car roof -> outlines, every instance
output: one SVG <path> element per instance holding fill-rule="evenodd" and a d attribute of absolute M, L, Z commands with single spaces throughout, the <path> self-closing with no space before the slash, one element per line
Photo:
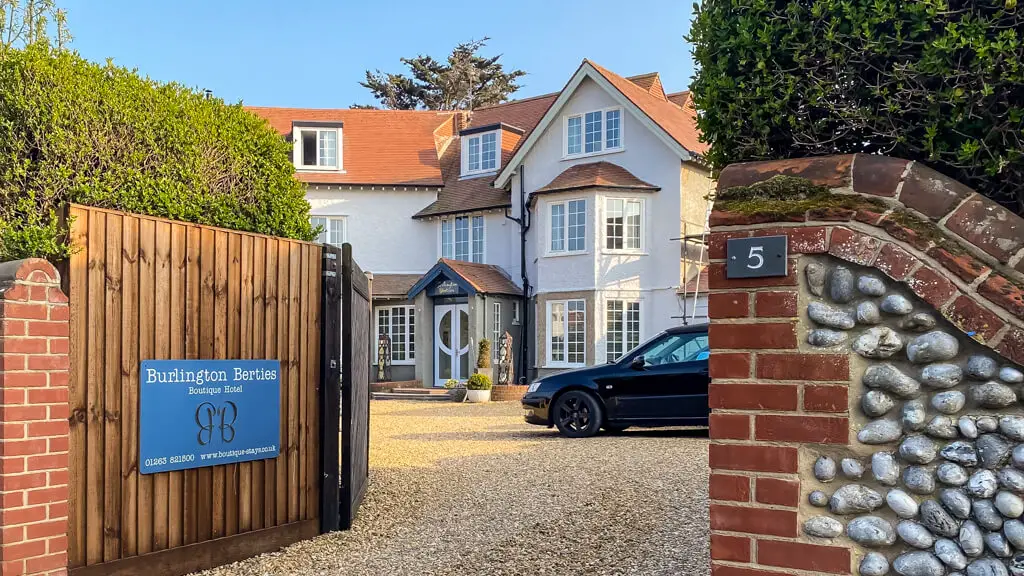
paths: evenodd
<path fill-rule="evenodd" d="M 698 324 L 696 325 L 689 325 L 670 327 L 665 332 L 669 334 L 694 333 L 703 332 L 708 332 L 708 324 Z"/>

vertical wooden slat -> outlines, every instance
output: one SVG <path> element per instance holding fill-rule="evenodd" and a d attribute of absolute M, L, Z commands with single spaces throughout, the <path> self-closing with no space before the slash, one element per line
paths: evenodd
<path fill-rule="evenodd" d="M 121 427 L 120 414 L 121 400 L 120 396 L 121 376 L 121 312 L 122 232 L 121 227 L 123 219 L 120 215 L 108 214 L 106 236 L 106 270 L 105 301 L 106 311 L 104 401 L 104 465 L 104 561 L 117 560 L 120 556 L 121 462 Z"/>
<path fill-rule="evenodd" d="M 228 299 L 229 263 L 230 259 L 229 242 L 229 233 L 219 229 L 215 232 L 214 311 L 214 358 L 226 360 L 228 349 Z M 226 535 L 225 513 L 226 509 L 226 465 L 213 467 L 212 474 L 212 538 L 218 538 Z"/>
<path fill-rule="evenodd" d="M 104 407 L 103 393 L 104 367 L 103 363 L 106 321 L 104 298 L 106 279 L 105 261 L 106 257 L 106 214 L 97 213 L 90 216 L 89 225 L 89 261 L 88 280 L 89 286 L 88 319 L 88 378 L 87 406 L 88 414 L 87 445 L 87 532 L 87 565 L 103 562 L 104 494 L 103 490 L 104 474 Z"/>
<path fill-rule="evenodd" d="M 239 296 L 240 316 L 238 337 L 239 341 L 238 357 L 244 359 L 253 359 L 253 237 L 246 235 L 240 235 L 240 267 L 241 283 Z M 238 532 L 249 532 L 252 528 L 252 475 L 253 463 L 245 462 L 239 465 L 238 523 L 236 528 Z"/>
<path fill-rule="evenodd" d="M 241 314 L 240 301 L 241 279 L 241 235 L 237 233 L 228 233 L 228 252 L 226 330 L 227 334 L 225 358 L 236 359 L 240 357 L 240 326 Z M 240 480 L 239 475 L 241 470 L 238 464 L 233 463 L 225 466 L 225 534 L 230 536 L 238 533 L 240 498 Z"/>
<path fill-rule="evenodd" d="M 89 339 L 89 323 L 88 306 L 90 255 L 89 244 L 89 211 L 71 208 L 70 234 L 73 245 L 79 250 L 71 255 L 69 265 L 70 351 L 71 369 L 69 377 L 70 426 L 69 447 L 69 479 L 70 485 L 68 527 L 68 561 L 72 568 L 86 565 L 87 444 L 89 371 L 88 353 Z"/>
<path fill-rule="evenodd" d="M 265 358 L 264 326 L 265 317 L 264 287 L 266 268 L 266 239 L 261 237 L 254 237 L 253 242 L 252 319 L 252 357 L 260 359 Z M 252 496 L 251 500 L 252 520 L 252 530 L 264 528 L 264 506 L 265 464 L 263 460 L 253 462 L 252 473 Z"/>
<path fill-rule="evenodd" d="M 320 338 L 320 310 L 321 250 L 318 246 L 308 246 L 310 264 L 305 298 L 309 300 L 309 314 L 306 323 L 309 334 L 309 343 L 305 360 L 307 371 L 307 416 L 304 422 L 307 438 L 307 484 L 305 488 L 307 495 L 307 506 L 305 518 L 312 519 L 317 517 L 319 505 L 319 453 L 318 449 L 319 427 L 319 412 L 317 403 L 319 396 Z"/>
<path fill-rule="evenodd" d="M 294 489 L 298 497 L 298 506 L 294 515 L 296 520 L 305 518 L 305 513 L 308 495 L 306 491 L 307 481 L 307 431 L 305 423 L 307 417 L 306 404 L 308 373 L 306 369 L 306 359 L 309 343 L 308 321 L 309 309 L 309 300 L 306 295 L 310 264 L 309 259 L 309 253 L 306 246 L 296 244 L 300 257 L 300 272 L 298 290 L 300 306 L 297 322 L 299 333 L 299 350 L 295 365 L 298 381 L 297 429 L 298 439 L 296 446 L 298 454 L 298 468 L 297 475 L 298 479 Z"/>
<path fill-rule="evenodd" d="M 279 240 L 268 238 L 266 242 L 265 255 L 266 259 L 265 282 L 265 359 L 279 359 L 277 344 L 278 340 L 277 332 L 278 316 L 278 268 Z M 263 500 L 264 526 L 269 527 L 277 524 L 277 458 L 264 460 L 265 470 L 265 476 Z M 284 446 L 278 446 L 282 452 Z"/>
<path fill-rule="evenodd" d="M 187 226 L 185 231 L 186 245 L 186 307 L 185 354 L 187 359 L 198 359 L 200 355 L 201 313 L 202 309 L 201 290 L 203 282 L 200 265 L 201 249 L 201 229 L 197 226 Z M 184 471 L 183 519 L 184 525 L 184 545 L 198 542 L 198 515 L 200 489 L 198 485 L 199 472 L 196 468 Z"/>
<path fill-rule="evenodd" d="M 138 341 L 139 361 L 154 359 L 155 304 L 156 234 L 156 222 L 145 218 L 139 221 L 139 248 L 138 252 L 139 272 L 139 318 L 138 323 L 139 337 Z M 137 544 L 138 554 L 144 554 L 153 551 L 153 476 L 139 474 L 138 478 L 137 533 Z"/>
<path fill-rule="evenodd" d="M 186 357 L 186 227 L 179 223 L 174 223 L 171 230 L 169 335 L 170 341 L 169 357 L 173 359 L 182 359 Z M 168 548 L 177 548 L 183 544 L 184 532 L 183 522 L 184 506 L 183 500 L 184 482 L 184 471 L 169 472 L 168 489 Z"/>
<path fill-rule="evenodd" d="M 154 347 L 154 358 L 167 360 L 170 356 L 170 318 L 171 224 L 165 221 L 158 221 L 156 225 L 155 246 Z M 166 549 L 168 545 L 169 483 L 169 474 L 164 472 L 153 475 L 153 549 L 157 551 Z"/>
<path fill-rule="evenodd" d="M 299 519 L 299 436 L 298 424 L 299 414 L 299 366 L 298 362 L 301 339 L 299 320 L 301 312 L 299 297 L 299 287 L 301 280 L 301 246 L 296 243 L 289 243 L 290 272 L 289 279 L 289 336 L 288 349 L 289 378 L 288 389 L 289 393 L 288 410 L 288 443 L 289 447 L 288 460 L 288 521 L 293 522 Z"/>
<path fill-rule="evenodd" d="M 278 296 L 277 353 L 281 361 L 281 403 L 280 407 L 281 421 L 281 438 L 280 454 L 277 459 L 276 500 L 276 518 L 278 523 L 288 522 L 288 460 L 290 452 L 289 419 L 289 391 L 290 359 L 288 355 L 290 335 L 289 329 L 290 303 L 289 285 L 290 273 L 290 262 L 289 241 L 278 240 L 278 275 L 277 292 Z"/>
<path fill-rule="evenodd" d="M 200 298 L 201 303 L 200 320 L 200 336 L 199 359 L 215 359 L 215 275 L 214 270 L 216 266 L 215 251 L 216 234 L 214 230 L 203 228 L 201 232 L 200 262 L 201 285 Z M 211 539 L 213 532 L 213 519 L 214 497 L 212 486 L 213 480 L 213 471 L 211 467 L 198 468 L 197 488 L 198 492 L 198 503 L 197 507 L 198 521 L 197 541 L 201 542 Z"/>
<path fill-rule="evenodd" d="M 138 433 L 139 349 L 138 345 L 139 297 L 139 262 L 138 258 L 139 242 L 139 218 L 125 216 L 123 226 L 122 259 L 122 316 L 121 393 L 122 414 L 121 471 L 122 498 L 121 519 L 121 557 L 130 557 L 137 555 L 137 495 L 139 440 Z"/>

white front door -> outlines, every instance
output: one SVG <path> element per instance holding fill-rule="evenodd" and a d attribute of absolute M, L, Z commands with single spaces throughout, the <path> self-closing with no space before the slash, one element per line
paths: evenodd
<path fill-rule="evenodd" d="M 469 350 L 470 344 L 468 304 L 434 306 L 434 319 L 435 325 L 434 340 L 435 356 L 434 360 L 435 372 L 435 386 L 442 387 L 447 380 L 453 379 L 462 381 L 468 379 L 470 374 L 469 359 Z"/>

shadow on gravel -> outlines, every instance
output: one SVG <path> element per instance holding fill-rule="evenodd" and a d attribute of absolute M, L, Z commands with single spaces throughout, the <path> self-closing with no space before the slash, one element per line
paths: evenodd
<path fill-rule="evenodd" d="M 408 440 L 434 442 L 445 442 L 453 440 L 491 440 L 496 441 L 519 440 L 548 441 L 584 441 L 588 439 L 572 439 L 564 437 L 554 429 L 539 428 L 534 430 L 498 430 L 476 431 L 456 431 L 444 432 L 434 431 L 402 435 L 391 437 L 396 440 Z M 603 431 L 594 438 L 608 437 L 613 438 L 709 438 L 709 428 L 652 428 L 650 429 L 630 429 L 620 432 L 611 433 Z"/>

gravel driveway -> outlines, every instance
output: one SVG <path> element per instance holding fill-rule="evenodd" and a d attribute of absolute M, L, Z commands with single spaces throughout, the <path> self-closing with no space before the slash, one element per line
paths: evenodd
<path fill-rule="evenodd" d="M 297 544 L 282 551 L 203 573 L 207 576 L 360 575 L 644 575 L 708 575 L 709 569 L 707 494 L 708 473 L 706 432 L 691 430 L 641 430 L 580 440 L 564 439 L 553 431 L 523 423 L 519 403 L 466 404 L 379 401 L 371 402 L 371 486 L 353 529 Z"/>

